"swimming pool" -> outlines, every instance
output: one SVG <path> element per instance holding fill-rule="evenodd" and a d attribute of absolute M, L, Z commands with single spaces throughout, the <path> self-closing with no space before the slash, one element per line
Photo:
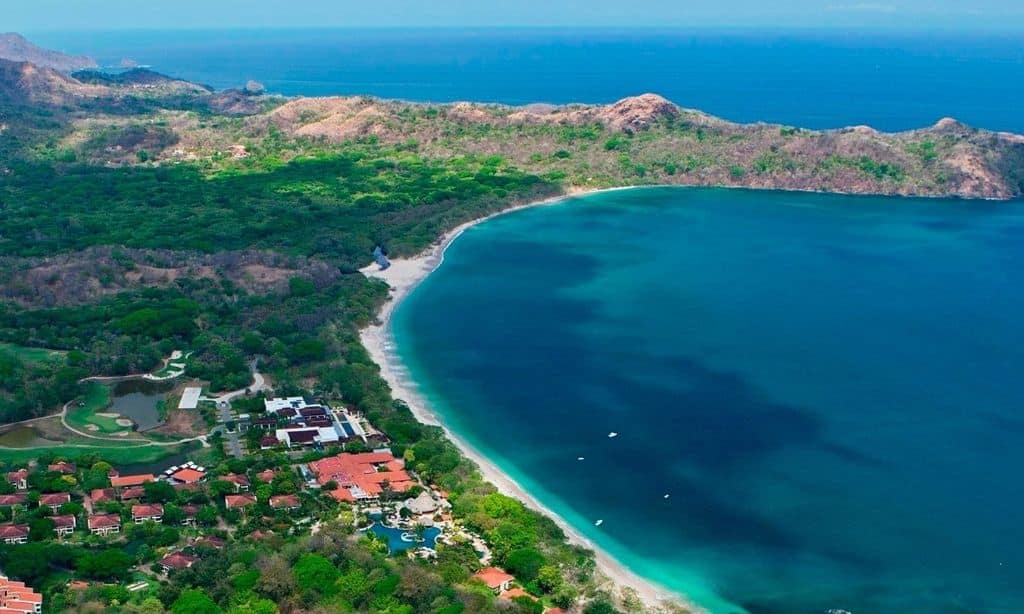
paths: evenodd
<path fill-rule="evenodd" d="M 423 541 L 409 540 L 403 539 L 403 534 L 409 536 L 414 534 L 414 532 L 396 528 L 384 526 L 377 521 L 373 525 L 363 531 L 370 531 L 379 536 L 387 540 L 390 554 L 395 554 L 412 548 L 425 547 L 433 549 L 435 548 L 437 538 L 441 532 L 437 527 L 428 527 L 423 531 L 422 536 Z"/>

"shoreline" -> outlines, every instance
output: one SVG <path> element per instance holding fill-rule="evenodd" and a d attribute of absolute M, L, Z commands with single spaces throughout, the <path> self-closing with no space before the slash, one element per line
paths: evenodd
<path fill-rule="evenodd" d="M 384 303 L 377 315 L 379 321 L 360 330 L 360 339 L 379 368 L 381 375 L 390 386 L 393 396 L 406 402 L 417 420 L 425 424 L 439 426 L 464 455 L 476 463 L 484 479 L 494 484 L 500 493 L 516 498 L 529 507 L 551 518 L 565 533 L 569 542 L 593 550 L 599 571 L 611 581 L 616 597 L 624 587 L 634 589 L 646 608 L 658 609 L 661 604 L 680 605 L 691 611 L 702 611 L 683 596 L 639 576 L 580 533 L 564 519 L 546 507 L 489 459 L 448 428 L 437 416 L 417 391 L 416 386 L 395 353 L 391 327 L 392 316 L 399 303 L 431 273 L 443 263 L 446 249 L 469 228 L 498 216 L 529 208 L 551 205 L 589 194 L 630 189 L 634 186 L 601 189 L 572 188 L 564 194 L 516 206 L 461 224 L 441 237 L 436 243 L 415 257 L 392 260 L 389 269 L 381 271 L 375 263 L 359 270 L 365 275 L 386 282 L 390 287 L 390 300 Z"/>

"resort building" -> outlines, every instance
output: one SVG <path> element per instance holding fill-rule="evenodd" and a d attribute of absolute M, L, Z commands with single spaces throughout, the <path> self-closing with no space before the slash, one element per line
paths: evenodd
<path fill-rule="evenodd" d="M 39 614 L 42 612 L 43 596 L 21 582 L 10 579 L 5 576 L 0 576 L 0 614 L 11 614 L 15 613 L 24 614 Z"/>
<path fill-rule="evenodd" d="M 263 482 L 267 483 L 271 483 L 277 474 L 271 469 L 268 469 L 256 474 L 256 478 Z"/>
<path fill-rule="evenodd" d="M 73 515 L 59 515 L 51 517 L 55 525 L 54 530 L 58 539 L 72 534 L 77 526 L 77 518 Z"/>
<path fill-rule="evenodd" d="M 27 478 L 29 474 L 25 468 L 20 470 L 7 473 L 8 482 L 14 486 L 17 490 L 24 490 L 28 489 Z"/>
<path fill-rule="evenodd" d="M 244 475 L 231 473 L 223 476 L 219 479 L 230 483 L 234 485 L 235 491 L 237 493 L 242 492 L 246 492 L 250 489 L 251 483 L 247 476 Z"/>
<path fill-rule="evenodd" d="M 378 499 L 387 490 L 397 493 L 405 492 L 417 484 L 404 470 L 404 462 L 394 457 L 390 451 L 354 454 L 344 453 L 309 463 L 309 469 L 315 476 L 318 483 L 323 486 L 333 481 L 338 487 L 329 493 L 335 500 L 352 502 Z"/>
<path fill-rule="evenodd" d="M 48 465 L 48 471 L 52 472 L 56 472 L 67 475 L 72 475 L 76 473 L 77 469 L 76 465 L 73 463 L 69 463 L 61 460 L 60 462 Z"/>
<path fill-rule="evenodd" d="M 265 409 L 268 414 L 278 414 L 283 410 L 290 409 L 294 412 L 302 408 L 307 407 L 307 403 L 303 397 L 290 397 L 286 398 L 265 399 L 264 403 Z M 293 412 L 291 415 L 295 415 Z"/>
<path fill-rule="evenodd" d="M 112 488 L 108 488 L 104 489 L 93 489 L 90 494 L 90 498 L 93 503 L 97 503 L 114 500 L 116 496 L 115 490 Z"/>
<path fill-rule="evenodd" d="M 257 501 L 256 496 L 251 494 L 240 494 L 236 495 L 225 495 L 225 507 L 228 509 L 243 509 L 250 506 L 256 505 Z"/>
<path fill-rule="evenodd" d="M 0 495 L 0 507 L 6 507 L 25 506 L 27 503 L 27 494 L 23 493 L 14 493 L 16 494 Z"/>
<path fill-rule="evenodd" d="M 141 524 L 146 521 L 161 522 L 163 517 L 164 509 L 162 504 L 137 504 L 132 506 L 131 512 L 133 520 L 135 524 Z"/>
<path fill-rule="evenodd" d="M 196 515 L 200 507 L 196 505 L 184 505 L 182 507 L 183 517 L 181 523 L 185 526 L 194 526 L 196 523 Z"/>
<path fill-rule="evenodd" d="M 278 510 L 282 509 L 287 510 L 293 510 L 301 508 L 301 503 L 297 495 L 278 495 L 270 497 L 269 504 L 272 509 Z"/>
<path fill-rule="evenodd" d="M 482 581 L 489 588 L 497 594 L 509 590 L 511 583 L 515 578 L 501 569 L 496 567 L 487 567 L 473 574 L 472 578 Z"/>
<path fill-rule="evenodd" d="M 40 495 L 39 504 L 42 508 L 42 506 L 50 507 L 53 513 L 57 513 L 62 505 L 70 502 L 70 494 L 65 492 L 66 493 L 50 493 Z"/>
<path fill-rule="evenodd" d="M 186 467 L 178 470 L 169 476 L 171 481 L 178 484 L 196 484 L 205 479 L 205 472 L 190 467 Z"/>
<path fill-rule="evenodd" d="M 120 517 L 115 514 L 94 514 L 87 517 L 87 526 L 92 534 L 103 536 L 120 533 L 121 524 Z"/>
<path fill-rule="evenodd" d="M 121 490 L 119 498 L 122 502 L 141 499 L 145 493 L 145 488 L 142 486 L 131 486 Z"/>
<path fill-rule="evenodd" d="M 16 524 L 7 523 L 9 524 L 0 524 L 0 539 L 3 543 L 11 545 L 16 544 L 24 544 L 28 542 L 29 530 L 28 525 Z"/>
<path fill-rule="evenodd" d="M 176 552 L 166 556 L 159 561 L 159 565 L 165 573 L 175 570 L 180 570 L 189 568 L 199 559 L 193 556 L 187 555 L 181 552 Z"/>
<path fill-rule="evenodd" d="M 110 478 L 111 484 L 115 489 L 134 486 L 141 486 L 145 483 L 155 481 L 155 476 L 151 474 L 140 474 L 138 475 L 133 475 L 123 476 L 117 475 Z"/>

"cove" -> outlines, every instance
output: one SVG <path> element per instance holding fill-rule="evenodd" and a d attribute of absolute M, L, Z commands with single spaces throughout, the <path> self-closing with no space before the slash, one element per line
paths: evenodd
<path fill-rule="evenodd" d="M 715 612 L 820 612 L 831 607 L 860 612 L 999 612 L 1024 610 L 1024 527 L 1018 520 L 1024 497 L 1023 417 L 1024 211 L 1019 203 L 993 203 L 709 189 L 653 188 L 608 192 L 498 217 L 468 230 L 448 248 L 444 263 L 400 304 L 391 323 L 397 352 L 424 396 L 446 424 L 591 540 L 639 574 L 686 595 Z"/>

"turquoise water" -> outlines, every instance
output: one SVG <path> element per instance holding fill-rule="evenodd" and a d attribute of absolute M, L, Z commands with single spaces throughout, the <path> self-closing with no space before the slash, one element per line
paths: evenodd
<path fill-rule="evenodd" d="M 410 542 L 402 539 L 402 534 L 407 531 L 391 527 L 387 527 L 376 522 L 367 530 L 387 540 L 390 554 L 397 554 L 413 548 L 424 547 L 431 548 L 435 547 L 436 539 L 440 534 L 440 529 L 433 527 L 427 527 L 423 533 L 424 542 Z"/>
<path fill-rule="evenodd" d="M 706 189 L 656 189 L 610 192 L 504 216 L 471 229 L 449 248 L 444 264 L 396 310 L 394 333 L 399 353 L 444 421 L 590 538 L 640 574 L 692 597 L 715 612 L 821 612 L 830 607 L 862 612 L 1024 612 L 1024 528 L 1021 524 L 1024 409 L 1024 209 L 1020 203 L 978 203 Z"/>

